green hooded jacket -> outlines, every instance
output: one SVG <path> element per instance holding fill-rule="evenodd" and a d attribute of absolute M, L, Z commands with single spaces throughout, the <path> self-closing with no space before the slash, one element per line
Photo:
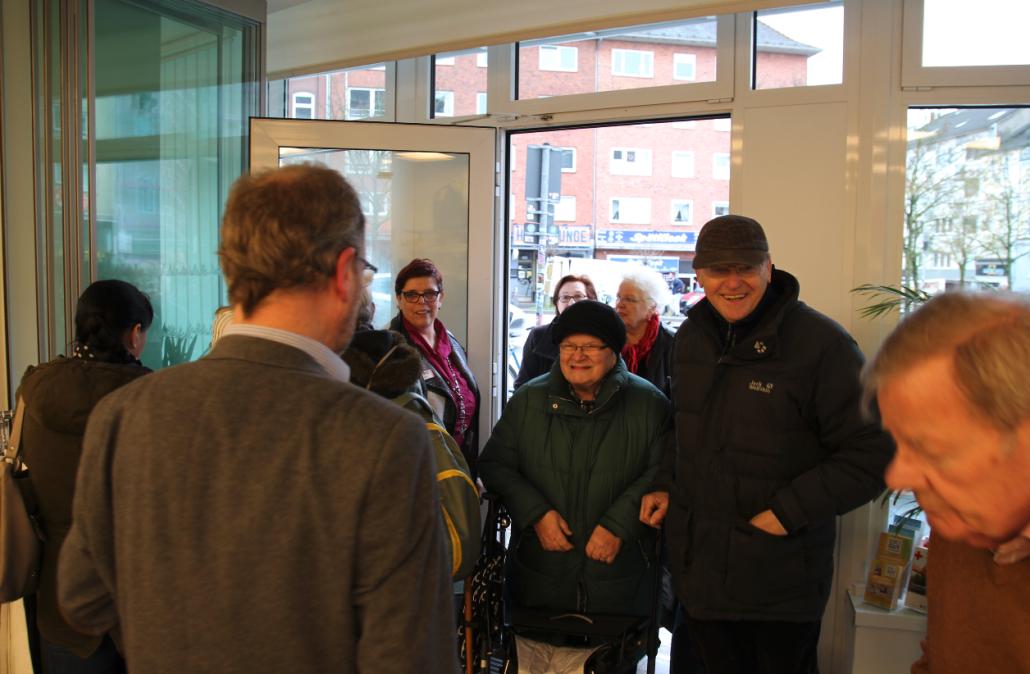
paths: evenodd
<path fill-rule="evenodd" d="M 498 494 L 514 520 L 510 574 L 516 600 L 521 606 L 593 613 L 647 615 L 653 581 L 654 531 L 639 522 L 639 505 L 657 470 L 663 445 L 671 427 L 669 402 L 659 390 L 645 380 L 626 371 L 621 357 L 603 382 L 592 411 L 577 401 L 556 362 L 550 373 L 536 378 L 519 388 L 508 403 L 481 456 L 481 476 L 488 490 Z M 569 523 L 573 550 L 567 552 L 544 551 L 532 525 L 552 508 Z M 584 550 L 596 525 L 602 526 L 623 541 L 619 553 L 611 565 L 589 559 Z"/>

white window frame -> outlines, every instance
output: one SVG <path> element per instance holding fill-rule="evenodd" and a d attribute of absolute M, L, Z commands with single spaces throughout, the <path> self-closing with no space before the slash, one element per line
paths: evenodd
<path fill-rule="evenodd" d="M 618 224 L 651 225 L 651 199 L 647 197 L 637 197 L 615 196 L 609 198 L 609 208 L 608 213 L 610 222 Z M 619 203 L 619 218 L 614 217 L 615 204 Z"/>
<path fill-rule="evenodd" d="M 695 152 L 691 150 L 673 150 L 671 154 L 670 175 L 675 178 L 692 178 L 696 177 L 696 159 Z"/>
<path fill-rule="evenodd" d="M 646 50 L 615 48 L 611 50 L 611 71 L 613 76 L 643 78 L 650 79 L 654 79 L 654 51 Z M 626 69 L 627 58 L 631 56 L 638 56 L 641 69 L 637 72 L 632 72 Z"/>
<path fill-rule="evenodd" d="M 935 67 L 926 67 L 922 66 L 924 10 L 924 0 L 904 0 L 903 13 L 903 20 L 901 84 L 903 88 L 958 86 L 991 86 L 1024 85 L 1030 81 L 1030 65 Z"/>
<path fill-rule="evenodd" d="M 540 71 L 559 72 L 578 72 L 578 48 L 565 45 L 550 45 L 542 44 L 538 46 L 538 67 Z M 564 56 L 571 53 L 573 62 L 571 67 L 564 65 Z M 545 57 L 545 54 L 553 54 L 553 57 Z"/>
<path fill-rule="evenodd" d="M 456 56 L 451 55 L 447 56 L 434 56 L 434 65 L 439 66 L 455 66 L 456 62 L 455 57 Z"/>
<path fill-rule="evenodd" d="M 315 93 L 304 91 L 302 92 L 294 92 L 291 96 L 291 101 L 290 116 L 294 119 L 315 119 Z M 310 116 L 306 117 L 298 117 L 296 113 L 300 109 L 305 109 L 310 112 Z M 301 102 L 301 97 L 305 97 L 309 100 L 306 102 Z"/>
<path fill-rule="evenodd" d="M 731 162 L 731 153 L 713 153 L 712 158 L 712 178 L 718 180 L 729 180 L 730 176 Z M 725 162 L 725 170 L 720 166 L 721 162 L 724 158 Z"/>
<path fill-rule="evenodd" d="M 616 147 L 612 147 L 609 152 L 609 174 L 624 176 L 652 176 L 652 148 Z"/>
<path fill-rule="evenodd" d="M 487 114 L 488 104 L 488 94 L 485 92 L 476 92 L 476 114 L 479 115 Z"/>
<path fill-rule="evenodd" d="M 575 147 L 561 147 L 560 149 L 563 153 L 567 152 L 571 154 L 572 162 L 571 167 L 562 167 L 561 172 L 564 173 L 575 173 L 577 170 L 577 151 Z"/>
<path fill-rule="evenodd" d="M 561 195 L 559 201 L 559 203 L 555 205 L 554 220 L 558 222 L 576 222 L 577 197 L 573 195 Z"/>
<path fill-rule="evenodd" d="M 433 117 L 454 117 L 454 92 L 446 90 L 435 90 L 433 97 Z M 443 111 L 437 112 L 436 110 L 437 106 L 436 105 L 437 97 L 442 97 L 444 102 Z"/>
<path fill-rule="evenodd" d="M 673 64 L 672 75 L 674 80 L 685 81 L 695 81 L 697 73 L 696 64 L 696 54 L 688 53 L 673 53 Z M 689 66 L 689 73 L 682 76 L 678 75 L 678 66 Z"/>
<path fill-rule="evenodd" d="M 476 52 L 476 67 L 487 68 L 488 66 L 488 52 L 484 50 Z"/>
<path fill-rule="evenodd" d="M 383 104 L 384 114 L 386 103 L 386 90 L 373 87 L 347 87 L 345 92 L 346 100 L 345 114 L 350 119 L 349 114 L 352 109 L 350 96 L 353 91 L 365 91 L 369 92 L 369 99 L 370 107 L 367 119 L 376 119 L 375 111 L 377 99 L 381 100 Z"/>
<path fill-rule="evenodd" d="M 692 199 L 677 199 L 673 198 L 670 203 L 670 224 L 676 226 L 689 226 L 693 223 L 694 203 Z M 686 206 L 688 217 L 684 220 L 676 220 L 677 211 L 680 209 L 678 207 Z"/>

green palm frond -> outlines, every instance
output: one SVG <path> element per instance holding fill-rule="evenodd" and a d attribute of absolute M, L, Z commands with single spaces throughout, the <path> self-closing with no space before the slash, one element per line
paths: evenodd
<path fill-rule="evenodd" d="M 874 319 L 896 310 L 906 312 L 913 307 L 923 303 L 929 299 L 929 294 L 921 290 L 901 285 L 897 286 L 868 284 L 864 284 L 853 288 L 851 292 L 867 297 L 870 303 L 860 309 L 859 313 L 863 318 Z"/>

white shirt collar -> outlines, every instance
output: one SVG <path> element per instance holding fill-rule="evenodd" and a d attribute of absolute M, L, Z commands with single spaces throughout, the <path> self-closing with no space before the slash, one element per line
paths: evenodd
<path fill-rule="evenodd" d="M 284 330 L 251 324 L 242 324 L 234 323 L 225 329 L 221 336 L 238 335 L 260 338 L 284 344 L 299 349 L 310 356 L 332 377 L 344 382 L 349 382 L 350 374 L 350 368 L 343 359 L 324 344 L 306 336 Z"/>

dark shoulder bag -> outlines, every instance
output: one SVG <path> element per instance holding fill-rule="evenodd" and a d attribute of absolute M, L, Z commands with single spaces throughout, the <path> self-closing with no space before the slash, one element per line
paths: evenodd
<path fill-rule="evenodd" d="M 38 585 L 42 541 L 42 536 L 37 517 L 36 505 L 32 490 L 28 469 L 22 462 L 20 456 L 20 443 L 23 419 L 25 412 L 23 400 L 19 397 L 17 403 L 10 439 L 0 463 L 0 537 L 0 602 L 11 602 L 33 593 Z"/>

